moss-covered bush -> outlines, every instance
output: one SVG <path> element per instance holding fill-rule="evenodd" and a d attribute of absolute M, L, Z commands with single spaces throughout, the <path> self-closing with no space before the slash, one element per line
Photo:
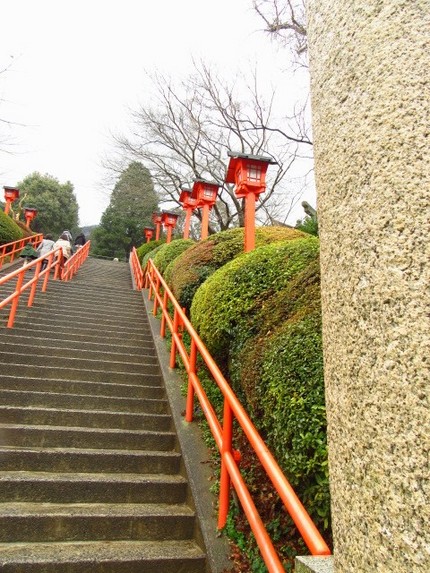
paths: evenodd
<path fill-rule="evenodd" d="M 153 261 L 156 254 L 163 246 L 164 245 L 164 241 L 163 243 L 156 246 L 151 250 L 145 253 L 143 257 L 142 258 L 141 263 L 142 269 L 146 269 L 147 264 L 150 257 Z"/>
<path fill-rule="evenodd" d="M 167 244 L 164 244 L 157 252 L 154 258 L 154 263 L 159 271 L 163 275 L 168 265 L 174 260 L 181 254 L 195 244 L 193 240 L 189 239 L 176 239 Z"/>
<path fill-rule="evenodd" d="M 235 384 L 243 390 L 253 420 L 266 437 L 266 441 L 301 500 L 319 526 L 326 530 L 329 528 L 329 515 L 330 511 L 328 477 L 321 326 L 319 262 L 317 258 L 312 262 L 281 290 L 267 299 L 253 318 L 253 327 L 249 336 L 236 341 L 231 352 L 233 366 L 230 372 Z"/>
<path fill-rule="evenodd" d="M 160 240 L 149 241 L 148 243 L 144 243 L 137 248 L 137 252 L 139 259 L 141 263 L 145 255 L 150 252 L 157 247 L 160 246 L 165 243 L 164 239 L 158 239 Z"/>
<path fill-rule="evenodd" d="M 318 255 L 318 239 L 309 237 L 292 241 L 281 241 L 256 249 L 249 253 L 243 254 L 219 269 L 201 285 L 195 294 L 191 308 L 192 321 L 215 360 L 225 365 L 233 341 L 250 327 L 250 319 L 268 296 L 282 289 Z"/>
<path fill-rule="evenodd" d="M 182 306 L 190 309 L 194 295 L 200 285 L 216 270 L 242 253 L 244 248 L 244 228 L 235 228 L 212 235 L 207 239 L 196 244 L 176 259 L 171 270 L 171 285 L 174 295 Z M 298 230 L 285 227 L 262 227 L 256 229 L 255 243 L 257 247 L 279 241 L 306 237 L 307 235 Z"/>
<path fill-rule="evenodd" d="M 24 235 L 23 231 L 20 228 L 10 216 L 5 214 L 3 211 L 0 211 L 0 244 L 3 244 L 15 241 L 23 237 Z"/>

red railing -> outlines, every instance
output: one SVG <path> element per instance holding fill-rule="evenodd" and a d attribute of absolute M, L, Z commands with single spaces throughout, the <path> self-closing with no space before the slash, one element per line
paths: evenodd
<path fill-rule="evenodd" d="M 80 248 L 65 262 L 64 267 L 62 273 L 62 280 L 66 281 L 71 280 L 88 256 L 91 242 L 88 241 Z"/>
<path fill-rule="evenodd" d="M 331 553 L 329 548 L 262 439 L 251 420 L 218 367 L 154 264 L 151 259 L 146 269 L 145 277 L 150 299 L 154 296 L 153 315 L 159 307 L 162 313 L 160 334 L 164 338 L 167 325 L 172 335 L 170 367 L 175 368 L 177 355 L 181 358 L 188 374 L 188 388 L 185 417 L 187 422 L 192 422 L 193 416 L 194 396 L 198 399 L 221 455 L 221 471 L 218 522 L 219 529 L 225 526 L 229 507 L 231 484 L 235 490 L 254 534 L 263 559 L 270 573 L 283 573 L 284 569 L 262 521 L 238 466 L 239 454 L 233 448 L 233 421 L 236 419 L 261 463 L 284 505 L 299 531 L 312 555 L 317 556 L 327 556 Z M 222 423 L 218 418 L 199 379 L 196 365 L 199 354 L 224 397 L 224 410 Z M 188 332 L 191 340 L 190 352 L 185 346 L 182 339 L 182 331 Z M 140 284 L 143 275 L 141 267 L 135 276 L 135 284 Z M 135 248 L 131 255 L 138 260 Z M 169 308 L 173 309 L 173 318 L 170 314 Z M 137 268 L 133 263 L 132 268 Z"/>
<path fill-rule="evenodd" d="M 54 280 L 61 278 L 64 280 L 70 280 L 87 257 L 91 243 L 89 241 L 63 264 L 64 260 L 61 246 L 45 255 L 22 266 L 1 278 L 0 279 L 0 287 L 16 279 L 14 291 L 0 302 L 0 310 L 11 304 L 7 324 L 7 328 L 12 328 L 14 323 L 20 298 L 23 293 L 30 289 L 27 306 L 32 307 L 36 295 L 39 282 L 43 279 L 41 292 L 46 292 L 51 272 L 54 272 Z M 42 269 L 42 265 L 45 260 L 47 261 L 46 268 Z M 30 277 L 27 281 L 26 275 Z"/>
<path fill-rule="evenodd" d="M 43 238 L 43 234 L 34 235 L 20 239 L 16 241 L 0 245 L 0 268 L 1 268 L 6 258 L 9 258 L 9 262 L 13 262 L 14 260 L 19 254 L 26 244 L 31 243 L 35 247 L 40 243 Z"/>

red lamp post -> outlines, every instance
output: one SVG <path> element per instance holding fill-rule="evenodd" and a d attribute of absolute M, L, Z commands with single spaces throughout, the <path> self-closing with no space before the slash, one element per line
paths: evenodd
<path fill-rule="evenodd" d="M 153 236 L 155 229 L 152 227 L 145 227 L 143 231 L 144 231 L 144 235 L 146 239 L 146 241 L 148 244 L 151 240 Z"/>
<path fill-rule="evenodd" d="M 4 195 L 6 203 L 5 205 L 4 212 L 6 214 L 8 214 L 10 210 L 11 203 L 17 199 L 19 198 L 20 190 L 17 188 L 6 186 L 3 187 L 4 191 Z"/>
<path fill-rule="evenodd" d="M 162 214 L 157 212 L 153 212 L 152 215 L 152 221 L 156 226 L 156 231 L 155 240 L 159 240 L 160 234 L 160 230 L 162 222 Z"/>
<path fill-rule="evenodd" d="M 26 207 L 24 210 L 24 214 L 26 221 L 26 225 L 30 230 L 30 223 L 37 215 L 38 211 L 36 208 Z"/>
<path fill-rule="evenodd" d="M 226 175 L 225 182 L 235 184 L 235 193 L 237 197 L 245 199 L 245 231 L 244 252 L 252 251 L 255 247 L 255 207 L 256 199 L 266 188 L 266 183 L 265 179 L 267 170 L 269 164 L 274 164 L 278 163 L 269 157 L 243 154 L 228 152 L 230 160 Z"/>
<path fill-rule="evenodd" d="M 201 240 L 206 239 L 208 235 L 209 217 L 209 213 L 216 201 L 218 190 L 220 186 L 218 183 L 206 181 L 199 179 L 194 182 L 192 193 L 192 198 L 197 201 L 197 207 L 202 208 L 203 212 L 202 213 Z"/>
<path fill-rule="evenodd" d="M 197 206 L 197 199 L 192 196 L 192 189 L 182 189 L 180 195 L 179 200 L 183 207 L 186 212 L 186 216 L 185 220 L 183 236 L 184 240 L 189 238 L 190 224 L 191 217 L 194 210 Z"/>
<path fill-rule="evenodd" d="M 178 214 L 172 212 L 164 211 L 163 211 L 161 215 L 162 217 L 162 222 L 164 226 L 167 230 L 167 234 L 166 243 L 170 243 L 171 242 L 172 232 L 176 224 L 178 218 Z"/>

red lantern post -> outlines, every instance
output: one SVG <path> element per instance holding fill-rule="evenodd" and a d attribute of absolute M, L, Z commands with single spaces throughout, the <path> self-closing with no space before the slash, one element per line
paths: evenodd
<path fill-rule="evenodd" d="M 152 227 L 145 227 L 143 231 L 144 231 L 144 235 L 147 243 L 150 242 L 153 236 L 155 229 Z"/>
<path fill-rule="evenodd" d="M 185 220 L 183 236 L 184 240 L 189 238 L 190 224 L 191 217 L 194 210 L 197 206 L 197 199 L 192 197 L 192 189 L 182 189 L 180 195 L 179 200 L 183 207 L 186 212 L 186 216 Z"/>
<path fill-rule="evenodd" d="M 162 217 L 161 213 L 156 212 L 152 212 L 152 221 L 156 226 L 156 231 L 155 240 L 159 240 L 160 236 L 160 230 L 162 222 Z"/>
<path fill-rule="evenodd" d="M 202 208 L 203 212 L 202 213 L 201 240 L 206 239 L 208 235 L 209 219 L 209 213 L 216 201 L 218 190 L 220 186 L 218 183 L 210 182 L 199 179 L 194 182 L 192 193 L 192 198 L 197 201 L 197 207 Z"/>
<path fill-rule="evenodd" d="M 166 243 L 170 243 L 171 242 L 172 232 L 176 224 L 178 218 L 178 214 L 172 212 L 164 211 L 163 211 L 161 215 L 162 219 L 162 222 L 164 226 L 167 230 L 167 234 Z"/>
<path fill-rule="evenodd" d="M 230 160 L 226 175 L 225 182 L 235 184 L 235 193 L 238 198 L 245 198 L 245 231 L 244 252 L 252 251 L 255 247 L 255 207 L 256 199 L 266 188 L 266 183 L 265 178 L 267 170 L 269 164 L 276 164 L 277 162 L 268 157 L 243 154 L 228 152 Z"/>
<path fill-rule="evenodd" d="M 24 210 L 24 214 L 26 221 L 26 225 L 30 230 L 30 223 L 37 215 L 38 211 L 36 208 L 26 207 Z"/>
<path fill-rule="evenodd" d="M 5 203 L 4 213 L 7 214 L 9 213 L 11 204 L 13 202 L 17 199 L 19 198 L 19 194 L 20 192 L 18 188 L 17 188 L 6 186 L 3 187 L 4 191 Z"/>

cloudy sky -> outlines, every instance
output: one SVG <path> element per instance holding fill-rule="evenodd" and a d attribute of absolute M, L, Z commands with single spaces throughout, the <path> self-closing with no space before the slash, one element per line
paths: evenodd
<path fill-rule="evenodd" d="M 2 29 L 0 35 L 0 69 L 6 69 L 0 76 L 0 120 L 14 121 L 17 125 L 0 124 L 0 140 L 7 139 L 14 153 L 0 153 L 0 186 L 13 185 L 34 171 L 48 173 L 63 182 L 69 180 L 73 183 L 80 207 L 80 225 L 96 224 L 108 202 L 108 189 L 102 190 L 103 172 L 100 161 L 112 146 L 110 132 L 126 131 L 128 124 L 128 109 L 140 101 L 149 88 L 144 70 L 157 70 L 175 77 L 183 76 L 192 71 L 192 59 L 203 59 L 228 75 L 238 67 L 257 63 L 260 73 L 290 95 L 294 90 L 294 82 L 285 70 L 288 53 L 272 42 L 262 30 L 263 24 L 251 9 L 252 0 L 104 0 L 13 0 L 2 7 Z"/>

